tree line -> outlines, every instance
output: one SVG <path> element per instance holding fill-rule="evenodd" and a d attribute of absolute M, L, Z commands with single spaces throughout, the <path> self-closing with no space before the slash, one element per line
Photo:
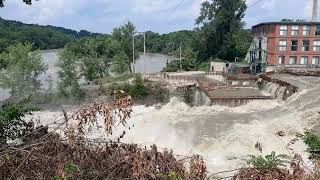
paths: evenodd
<path fill-rule="evenodd" d="M 62 27 L 48 26 L 43 26 L 31 24 L 27 24 L 17 21 L 7 20 L 0 18 L 0 52 L 3 52 L 8 46 L 19 43 L 23 43 L 27 42 L 32 43 L 35 49 L 55 49 L 62 48 L 69 42 L 73 41 L 78 38 L 90 37 L 105 36 L 102 34 L 96 33 L 92 33 L 86 30 L 82 30 L 78 32 L 74 30 L 68 29 Z"/>

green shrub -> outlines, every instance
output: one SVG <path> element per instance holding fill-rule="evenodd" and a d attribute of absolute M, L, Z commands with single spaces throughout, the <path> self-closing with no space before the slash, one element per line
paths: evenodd
<path fill-rule="evenodd" d="M 247 162 L 250 164 L 255 168 L 260 169 L 273 169 L 281 167 L 286 167 L 286 164 L 290 162 L 290 160 L 289 162 L 290 157 L 284 154 L 275 155 L 277 154 L 273 151 L 270 155 L 262 156 L 263 155 L 255 156 L 251 156 L 249 161 Z"/>
<path fill-rule="evenodd" d="M 22 137 L 26 131 L 27 128 L 29 128 L 30 124 L 26 122 L 23 118 L 26 115 L 33 115 L 31 114 L 39 109 L 35 108 L 30 105 L 30 100 L 29 98 L 16 103 L 9 103 L 5 104 L 0 107 L 0 147 L 5 146 L 7 142 L 8 141 L 16 139 Z"/>
<path fill-rule="evenodd" d="M 162 179 L 177 180 L 182 180 L 182 179 L 178 174 L 174 172 L 170 172 L 169 174 L 164 174 L 159 172 L 155 175 L 159 178 Z"/>
<path fill-rule="evenodd" d="M 303 134 L 298 134 L 297 137 L 301 138 L 307 146 L 308 147 L 307 150 L 311 155 L 310 158 L 313 159 L 315 158 L 318 159 L 320 158 L 320 137 L 316 135 L 309 131 L 307 131 Z"/>
<path fill-rule="evenodd" d="M 144 81 L 141 76 L 142 75 L 135 75 L 135 80 L 134 78 L 133 84 L 126 83 L 122 84 L 118 84 L 114 83 L 110 86 L 110 89 L 113 91 L 123 90 L 126 94 L 131 96 L 132 98 L 137 99 L 141 99 L 145 98 L 148 94 L 147 88 L 145 85 Z"/>
<path fill-rule="evenodd" d="M 71 161 L 72 162 L 68 162 L 66 165 L 65 163 L 64 170 L 66 173 L 71 175 L 79 171 L 79 167 Z"/>

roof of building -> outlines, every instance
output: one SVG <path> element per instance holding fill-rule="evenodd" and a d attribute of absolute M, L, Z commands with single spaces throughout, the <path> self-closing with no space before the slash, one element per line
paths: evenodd
<path fill-rule="evenodd" d="M 235 66 L 239 68 L 243 68 L 250 67 L 250 65 L 248 64 L 232 63 L 229 63 L 230 66 L 234 65 Z"/>
<path fill-rule="evenodd" d="M 256 27 L 263 25 L 274 25 L 272 24 L 281 25 L 320 25 L 320 22 L 316 22 L 300 21 L 280 21 L 278 22 L 266 22 L 260 23 L 256 25 L 253 26 L 253 28 Z"/>

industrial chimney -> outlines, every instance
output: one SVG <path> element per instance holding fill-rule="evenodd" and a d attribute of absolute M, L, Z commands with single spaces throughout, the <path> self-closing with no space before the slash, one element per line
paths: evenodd
<path fill-rule="evenodd" d="M 313 0 L 313 7 L 312 18 L 312 22 L 317 22 L 317 16 L 318 12 L 317 14 L 318 8 L 318 0 Z"/>

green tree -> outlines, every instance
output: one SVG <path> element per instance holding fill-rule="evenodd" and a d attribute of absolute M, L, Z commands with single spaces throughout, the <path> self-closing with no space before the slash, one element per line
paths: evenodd
<path fill-rule="evenodd" d="M 58 73 L 60 80 L 59 84 L 58 86 L 60 95 L 65 97 L 69 97 L 77 99 L 80 99 L 82 95 L 82 92 L 80 88 L 79 81 L 81 77 L 80 73 L 80 69 L 78 60 L 73 52 L 67 49 L 64 49 L 60 54 L 59 64 L 58 65 L 59 69 Z"/>
<path fill-rule="evenodd" d="M 200 16 L 196 19 L 196 23 L 201 27 L 200 32 L 200 36 L 198 45 L 200 46 L 196 48 L 199 50 L 199 55 L 201 59 L 205 60 L 211 57 L 217 57 L 223 59 L 233 60 L 235 57 L 234 51 L 236 46 L 236 43 L 234 39 L 234 34 L 241 30 L 244 24 L 242 20 L 245 14 L 246 7 L 245 0 L 211 0 L 203 2 L 201 7 Z"/>
<path fill-rule="evenodd" d="M 0 59 L 5 59 L 6 69 L 0 72 L 1 73 L 0 80 L 0 87 L 7 88 L 11 90 L 11 95 L 21 97 L 36 93 L 40 88 L 41 84 L 38 79 L 40 75 L 44 73 L 47 69 L 46 65 L 41 61 L 41 55 L 39 51 L 33 51 L 33 46 L 29 43 L 24 44 L 18 43 L 17 45 L 11 46 L 4 52 L 0 54 L 1 58 Z"/>
<path fill-rule="evenodd" d="M 127 70 L 131 72 L 132 72 L 130 65 L 132 61 L 131 60 L 133 56 L 132 45 L 132 34 L 135 30 L 135 27 L 133 23 L 129 22 L 128 23 L 119 27 L 114 29 L 112 35 L 113 38 L 121 43 L 121 46 L 127 58 L 125 60 L 128 68 Z M 137 56 L 136 54 L 135 56 Z"/>
<path fill-rule="evenodd" d="M 128 59 L 127 55 L 122 51 L 120 52 L 114 56 L 112 63 L 112 71 L 118 74 L 122 74 L 128 72 L 128 70 L 130 67 L 131 66 L 127 63 L 129 58 Z"/>
<path fill-rule="evenodd" d="M 104 63 L 103 58 L 102 60 L 100 53 L 99 55 L 98 49 L 100 44 L 93 39 L 90 39 L 85 42 L 84 42 L 82 51 L 80 56 L 82 72 L 86 80 L 91 81 L 103 77 L 103 73 L 104 75 L 106 65 Z"/>

